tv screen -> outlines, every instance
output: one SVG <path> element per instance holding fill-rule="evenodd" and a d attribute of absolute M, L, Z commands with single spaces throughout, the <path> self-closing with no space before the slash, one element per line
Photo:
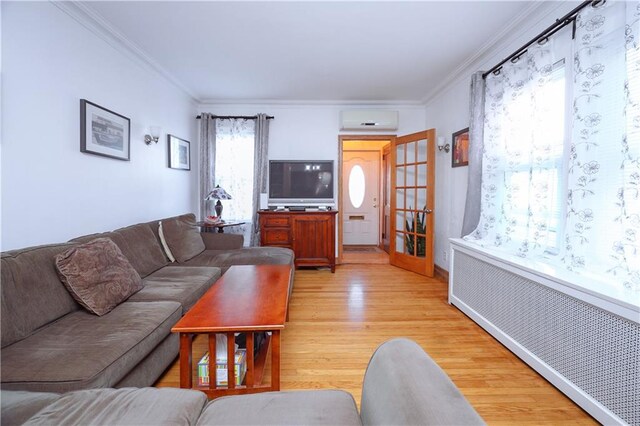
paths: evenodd
<path fill-rule="evenodd" d="M 269 166 L 269 197 L 272 202 L 276 202 L 280 201 L 285 202 L 289 201 L 298 202 L 333 202 L 333 161 L 279 161 L 271 160 Z"/>

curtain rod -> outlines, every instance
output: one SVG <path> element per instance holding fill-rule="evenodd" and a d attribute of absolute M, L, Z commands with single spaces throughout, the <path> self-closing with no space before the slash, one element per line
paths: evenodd
<path fill-rule="evenodd" d="M 253 119 L 253 120 L 257 119 L 257 116 L 221 116 L 213 115 L 212 118 L 225 119 L 243 119 L 248 120 Z M 266 119 L 269 120 L 274 119 L 274 116 L 267 116 Z M 201 115 L 197 115 L 195 119 L 201 119 Z"/>
<path fill-rule="evenodd" d="M 482 78 L 484 79 L 490 74 L 500 69 L 507 61 L 520 56 L 526 52 L 528 47 L 535 43 L 546 39 L 567 25 L 575 22 L 576 16 L 580 10 L 591 4 L 594 7 L 606 1 L 607 0 L 588 0 L 583 2 L 578 6 L 561 18 L 556 20 L 555 23 L 548 27 L 543 31 L 502 61 L 486 72 L 482 74 Z"/>

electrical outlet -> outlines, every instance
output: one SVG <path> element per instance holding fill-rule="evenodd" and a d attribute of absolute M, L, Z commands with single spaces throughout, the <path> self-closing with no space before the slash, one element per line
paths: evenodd
<path fill-rule="evenodd" d="M 445 263 L 448 261 L 447 258 L 448 256 L 447 251 L 445 248 L 442 252 L 442 256 Z"/>

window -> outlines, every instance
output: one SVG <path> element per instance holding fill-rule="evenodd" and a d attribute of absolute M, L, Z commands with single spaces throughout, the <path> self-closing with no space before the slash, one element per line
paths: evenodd
<path fill-rule="evenodd" d="M 353 207 L 357 209 L 361 207 L 363 203 L 365 195 L 365 177 L 364 172 L 362 168 L 359 164 L 355 164 L 352 168 L 350 172 L 348 180 L 349 196 L 350 201 Z"/>
<path fill-rule="evenodd" d="M 505 65 L 499 74 L 487 76 L 486 85 L 482 190 L 482 207 L 481 222 L 470 238 L 482 241 L 483 245 L 498 247 L 523 257 L 535 254 L 557 254 L 563 240 L 563 216 L 565 212 L 566 182 L 565 153 L 569 152 L 571 129 L 567 114 L 570 85 L 569 68 L 571 30 L 567 29 L 558 39 L 531 48 L 518 59 Z"/>
<path fill-rule="evenodd" d="M 231 119 L 217 120 L 216 131 L 215 168 L 215 183 L 223 188 L 232 196 L 232 200 L 223 200 L 223 218 L 250 222 L 254 215 L 253 199 L 254 177 L 254 128 L 255 122 L 251 120 Z"/>
<path fill-rule="evenodd" d="M 508 105 L 513 120 L 507 122 L 516 127 L 508 132 L 516 133 L 522 130 L 523 126 L 517 123 L 529 122 L 534 125 L 528 130 L 533 134 L 533 138 L 516 138 L 511 142 L 515 145 L 526 144 L 533 142 L 533 146 L 516 146 L 515 152 L 528 152 L 528 155 L 518 155 L 511 157 L 504 172 L 507 188 L 520 190 L 507 192 L 506 197 L 512 197 L 513 208 L 511 212 L 515 225 L 512 238 L 519 240 L 531 239 L 541 246 L 549 253 L 557 254 L 561 239 L 561 217 L 565 210 L 563 201 L 564 189 L 564 170 L 563 154 L 568 137 L 565 116 L 566 94 L 566 81 L 565 58 L 554 63 L 548 82 L 536 88 L 536 117 L 531 117 L 530 99 L 521 96 Z"/>

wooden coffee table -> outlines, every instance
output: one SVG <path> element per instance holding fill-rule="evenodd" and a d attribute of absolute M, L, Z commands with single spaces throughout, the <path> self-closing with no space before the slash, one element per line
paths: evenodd
<path fill-rule="evenodd" d="M 180 387 L 204 391 L 211 398 L 228 395 L 280 390 L 280 330 L 284 329 L 287 312 L 291 269 L 290 265 L 242 265 L 231 267 L 173 327 L 172 332 L 180 333 Z M 216 333 L 224 333 L 227 337 L 227 360 L 235 360 L 235 333 L 246 333 L 247 369 L 243 385 L 236 385 L 235 380 L 234 362 L 227 362 L 228 386 L 216 386 Z M 193 386 L 192 366 L 193 362 L 192 346 L 193 338 L 198 334 L 207 334 L 209 353 L 209 386 Z M 266 332 L 272 333 L 263 346 L 254 360 L 254 332 Z M 269 345 L 271 350 L 271 384 L 266 386 L 261 383 Z"/>

